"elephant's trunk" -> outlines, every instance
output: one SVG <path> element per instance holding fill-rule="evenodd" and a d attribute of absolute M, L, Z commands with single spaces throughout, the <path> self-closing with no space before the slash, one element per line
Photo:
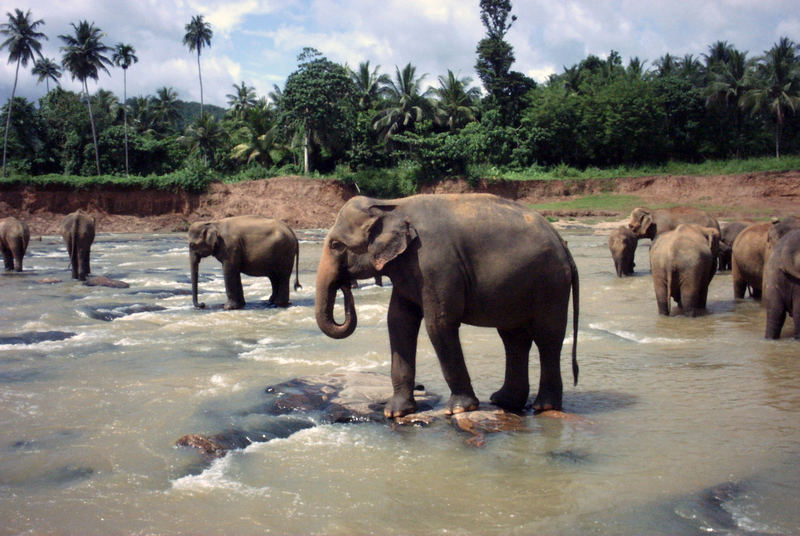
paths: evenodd
<path fill-rule="evenodd" d="M 206 303 L 198 303 L 198 276 L 200 256 L 192 252 L 190 255 L 191 277 L 192 293 L 192 303 L 195 308 L 204 308 Z"/>
<path fill-rule="evenodd" d="M 323 250 L 317 274 L 316 287 L 315 313 L 317 323 L 322 332 L 332 338 L 339 339 L 345 338 L 352 334 L 357 324 L 357 318 L 349 279 L 342 280 L 339 276 L 338 265 L 326 243 Z M 334 318 L 333 312 L 336 294 L 340 288 L 344 295 L 345 321 L 341 324 L 337 323 Z"/>

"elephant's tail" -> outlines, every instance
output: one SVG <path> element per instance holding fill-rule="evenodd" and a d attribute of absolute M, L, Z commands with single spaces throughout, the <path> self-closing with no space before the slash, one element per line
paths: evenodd
<path fill-rule="evenodd" d="M 572 367 L 574 386 L 578 384 L 579 369 L 577 359 L 578 322 L 579 318 L 579 279 L 578 270 L 570 251 L 565 244 L 565 247 L 571 271 L 572 278 L 571 282 L 573 307 L 573 334 L 572 357 Z"/>
<path fill-rule="evenodd" d="M 671 262 L 669 262 L 666 272 L 666 315 L 671 317 L 672 284 L 673 272 L 673 268 Z"/>
<path fill-rule="evenodd" d="M 297 291 L 297 290 L 302 288 L 302 286 L 299 281 L 299 243 L 298 246 L 295 257 L 296 257 L 295 264 L 295 277 L 294 290 Z"/>

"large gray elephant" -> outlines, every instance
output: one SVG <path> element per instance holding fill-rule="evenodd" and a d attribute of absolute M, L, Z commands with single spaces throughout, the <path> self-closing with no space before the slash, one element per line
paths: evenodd
<path fill-rule="evenodd" d="M 721 226 L 720 235 L 720 248 L 718 264 L 719 271 L 727 270 L 731 270 L 732 266 L 732 249 L 733 243 L 740 232 L 747 227 L 753 222 L 734 221 Z"/>
<path fill-rule="evenodd" d="M 750 224 L 738 234 L 732 245 L 732 254 L 731 269 L 734 299 L 743 299 L 748 288 L 753 298 L 757 300 L 761 300 L 763 281 L 763 270 L 766 260 L 766 247 L 767 235 L 772 224 L 768 222 Z"/>
<path fill-rule="evenodd" d="M 490 397 L 492 402 L 506 409 L 519 410 L 526 405 L 529 392 L 528 355 L 533 342 L 538 348 L 541 368 L 539 390 L 533 404 L 535 410 L 562 408 L 562 386 L 560 356 L 568 319 L 569 295 L 573 294 L 573 335 L 572 362 L 574 382 L 578 375 L 576 352 L 578 309 L 578 271 L 566 244 L 545 218 L 519 204 L 487 194 L 456 194 L 452 195 L 421 195 L 395 200 L 381 200 L 358 196 L 345 203 L 325 240 L 317 274 L 316 291 L 316 319 L 321 331 L 333 338 L 346 338 L 355 330 L 357 318 L 350 286 L 351 280 L 386 275 L 393 284 L 388 314 L 393 395 L 383 410 L 386 418 L 400 417 L 417 410 L 413 395 L 418 332 L 423 319 L 451 394 L 445 409 L 449 414 L 475 410 L 479 403 L 471 384 L 459 338 L 459 325 L 464 324 L 496 328 L 505 346 L 506 360 L 504 385 Z M 333 319 L 334 300 L 339 289 L 344 293 L 345 317 L 341 325 Z"/>
<path fill-rule="evenodd" d="M 299 282 L 299 243 L 293 231 L 284 223 L 273 219 L 257 216 L 235 216 L 214 221 L 193 223 L 188 230 L 193 305 L 198 308 L 206 307 L 204 303 L 197 303 L 199 262 L 202 258 L 212 255 L 222 263 L 227 299 L 224 309 L 239 309 L 245 306 L 241 278 L 241 274 L 266 277 L 270 279 L 272 290 L 268 303 L 281 307 L 287 307 L 290 303 L 289 289 L 293 265 L 297 271 L 294 286 L 295 290 L 302 288 Z"/>
<path fill-rule="evenodd" d="M 773 339 L 779 338 L 787 312 L 794 320 L 794 338 L 800 341 L 800 230 L 795 229 L 786 233 L 777 241 L 764 269 L 764 293 L 767 315 L 765 337 Z"/>
<path fill-rule="evenodd" d="M 767 262 L 777 242 L 786 234 L 791 231 L 800 229 L 800 219 L 793 216 L 789 216 L 780 219 L 776 218 L 773 219 L 767 233 L 765 251 L 764 255 L 765 263 Z"/>
<path fill-rule="evenodd" d="M 27 249 L 30 239 L 30 232 L 26 223 L 14 217 L 7 217 L 0 220 L 0 250 L 2 253 L 5 271 L 21 272 L 23 269 L 23 258 Z"/>
<path fill-rule="evenodd" d="M 618 277 L 628 276 L 633 274 L 635 264 L 634 260 L 635 252 L 638 242 L 638 238 L 629 227 L 620 226 L 609 235 L 608 244 Z"/>
<path fill-rule="evenodd" d="M 650 250 L 650 262 L 656 299 L 659 313 L 668 316 L 670 312 L 670 299 L 674 298 L 685 315 L 695 317 L 706 309 L 708 287 L 715 272 L 719 240 L 719 231 L 711 227 L 704 227 L 694 224 L 681 224 L 676 229 L 660 235 L 653 244 Z"/>
<path fill-rule="evenodd" d="M 720 230 L 719 223 L 713 216 L 702 210 L 690 207 L 677 207 L 651 210 L 647 208 L 637 207 L 632 212 L 628 227 L 640 238 L 649 238 L 653 241 L 660 234 L 673 230 L 680 224 L 695 224 Z"/>
<path fill-rule="evenodd" d="M 95 237 L 95 218 L 89 214 L 79 210 L 66 216 L 62 221 L 60 228 L 60 232 L 65 242 L 70 259 L 72 278 L 84 281 L 91 272 L 90 265 L 90 250 Z"/>

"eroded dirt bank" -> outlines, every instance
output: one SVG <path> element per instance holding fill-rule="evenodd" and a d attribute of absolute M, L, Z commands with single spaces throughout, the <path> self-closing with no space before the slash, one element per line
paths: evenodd
<path fill-rule="evenodd" d="M 100 189 L 73 190 L 62 188 L 4 187 L 0 192 L 0 217 L 13 215 L 29 223 L 32 234 L 54 234 L 65 214 L 81 208 L 96 216 L 98 232 L 165 232 L 185 230 L 190 222 L 243 214 L 258 214 L 282 220 L 295 228 L 325 228 L 330 226 L 342 205 L 357 192 L 335 180 L 306 179 L 295 175 L 234 184 L 213 184 L 205 194 L 174 193 L 154 190 Z M 432 188 L 426 188 L 425 193 L 487 192 L 528 203 L 564 201 L 577 197 L 602 193 L 630 194 L 641 198 L 644 205 L 662 203 L 698 204 L 708 207 L 719 218 L 761 217 L 800 214 L 800 170 L 785 172 L 773 172 L 718 176 L 659 176 L 634 178 L 483 183 L 475 189 L 462 180 L 448 180 Z M 561 216 L 625 217 L 622 213 L 611 210 L 577 211 L 548 211 Z"/>

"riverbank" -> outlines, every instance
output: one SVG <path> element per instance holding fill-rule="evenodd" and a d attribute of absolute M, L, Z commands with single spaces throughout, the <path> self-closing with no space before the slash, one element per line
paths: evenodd
<path fill-rule="evenodd" d="M 357 193 L 353 187 L 331 179 L 308 179 L 297 175 L 230 184 L 213 183 L 203 194 L 115 188 L 92 188 L 77 190 L 61 187 L 9 186 L 0 190 L 0 216 L 14 216 L 27 222 L 33 234 L 55 234 L 64 215 L 81 208 L 95 215 L 98 232 L 170 232 L 186 230 L 191 222 L 244 214 L 258 214 L 282 220 L 295 228 L 327 228 L 332 224 L 341 206 Z M 627 216 L 633 206 L 691 205 L 703 208 L 721 219 L 764 218 L 800 213 L 800 170 L 707 176 L 654 176 L 629 178 L 532 181 L 500 181 L 484 182 L 474 187 L 462 180 L 448 180 L 424 189 L 424 193 L 452 193 L 485 192 L 533 205 L 547 216 L 562 219 L 618 220 Z"/>

